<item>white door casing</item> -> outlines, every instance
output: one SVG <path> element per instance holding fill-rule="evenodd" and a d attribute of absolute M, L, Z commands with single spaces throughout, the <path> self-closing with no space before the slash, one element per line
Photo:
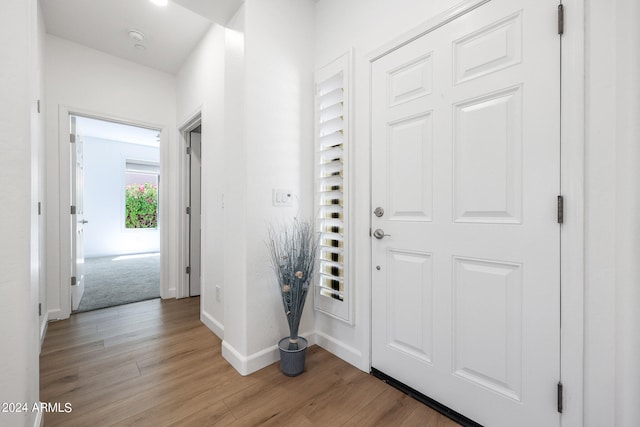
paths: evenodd
<path fill-rule="evenodd" d="M 189 222 L 189 259 L 188 263 L 190 268 L 189 281 L 189 296 L 198 296 L 201 292 L 201 245 L 202 241 L 201 236 L 201 132 L 189 131 L 189 139 L 190 155 L 188 156 L 189 168 L 189 205 L 190 209 Z"/>
<path fill-rule="evenodd" d="M 372 228 L 389 235 L 372 241 L 372 366 L 477 422 L 493 426 L 552 426 L 560 423 L 555 394 L 560 364 L 560 230 L 555 217 L 560 178 L 560 72 L 559 37 L 556 31 L 556 2 L 493 0 L 372 62 L 372 209 L 383 207 L 383 216 L 372 215 Z"/>
<path fill-rule="evenodd" d="M 169 285 L 178 282 L 178 258 L 173 252 L 177 245 L 172 236 L 178 235 L 176 222 L 168 221 L 169 207 L 178 203 L 172 203 L 175 194 L 167 188 L 176 175 L 169 166 L 170 154 L 168 140 L 169 129 L 165 126 L 137 120 L 130 120 L 103 113 L 62 105 L 58 105 L 58 152 L 59 184 L 57 225 L 59 230 L 58 249 L 56 253 L 50 253 L 49 257 L 59 268 L 59 277 L 54 289 L 50 287 L 52 299 L 48 301 L 49 319 L 65 319 L 71 315 L 72 290 L 70 284 L 72 273 L 73 260 L 72 247 L 75 235 L 72 229 L 74 226 L 69 216 L 75 186 L 72 182 L 75 160 L 70 149 L 71 122 L 69 118 L 74 115 L 159 130 L 161 141 L 161 173 L 166 177 L 159 189 L 159 214 L 161 241 L 161 258 L 160 277 L 162 298 L 175 298 L 175 289 Z"/>
<path fill-rule="evenodd" d="M 76 131 L 76 116 L 69 116 L 71 141 L 70 147 L 71 159 L 71 202 L 75 213 L 71 211 L 71 228 L 72 232 L 71 247 L 71 310 L 77 310 L 84 291 L 84 225 L 86 221 L 83 216 L 84 212 L 84 168 L 83 145 L 82 140 Z"/>

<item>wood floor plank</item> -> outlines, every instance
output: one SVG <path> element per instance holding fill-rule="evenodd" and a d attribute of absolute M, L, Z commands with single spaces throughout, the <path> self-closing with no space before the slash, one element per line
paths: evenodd
<path fill-rule="evenodd" d="M 192 427 L 225 427 L 233 425 L 236 421 L 231 412 L 227 410 L 223 402 L 217 402 L 206 407 L 201 411 L 190 413 L 181 413 L 184 417 L 177 421 L 169 424 L 160 423 L 155 426 L 178 427 L 183 427 L 187 426 Z"/>
<path fill-rule="evenodd" d="M 307 406 L 306 415 L 311 421 L 320 425 L 324 423 L 335 423 L 335 425 L 342 425 L 348 421 L 355 413 L 378 396 L 385 390 L 390 387 L 370 375 L 360 375 L 357 369 L 350 367 L 358 374 L 348 379 L 345 379 L 345 383 L 342 387 L 331 390 L 312 405 Z"/>
<path fill-rule="evenodd" d="M 181 395 L 179 399 L 173 399 L 167 402 L 161 402 L 154 406 L 129 417 L 115 424 L 117 426 L 140 427 L 153 427 L 161 425 L 173 424 L 185 419 L 187 414 L 191 414 L 200 412 L 206 409 L 210 406 L 214 407 L 213 413 L 227 414 L 229 412 L 225 404 L 221 400 L 217 400 L 217 390 L 210 388 L 200 393 L 193 393 L 189 395 Z"/>
<path fill-rule="evenodd" d="M 441 414 L 433 414 L 433 410 L 424 405 L 421 405 L 416 407 L 408 417 L 401 422 L 400 427 L 456 427 L 460 425 Z"/>
<path fill-rule="evenodd" d="M 221 341 L 199 321 L 200 302 L 198 297 L 180 300 L 154 300 L 73 315 L 70 320 L 51 322 L 41 353 L 41 400 L 47 402 L 72 403 L 71 413 L 45 413 L 45 427 L 102 426 L 204 427 L 217 426 L 305 426 L 382 425 L 453 427 L 457 424 L 315 345 L 308 349 L 305 372 L 298 377 L 285 377 L 276 363 L 248 376 L 240 376 L 221 355 Z"/>
<path fill-rule="evenodd" d="M 411 413 L 415 409 L 414 400 L 405 394 L 393 388 L 386 389 L 358 411 L 343 425 L 358 427 L 356 426 L 368 425 L 399 426 Z"/>

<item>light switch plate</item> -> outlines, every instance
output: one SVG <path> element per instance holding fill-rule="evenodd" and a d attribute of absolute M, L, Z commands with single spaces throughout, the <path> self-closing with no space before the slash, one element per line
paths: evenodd
<path fill-rule="evenodd" d="M 272 189 L 272 196 L 273 206 L 278 207 L 285 207 L 293 205 L 293 194 L 292 190 L 286 189 Z"/>

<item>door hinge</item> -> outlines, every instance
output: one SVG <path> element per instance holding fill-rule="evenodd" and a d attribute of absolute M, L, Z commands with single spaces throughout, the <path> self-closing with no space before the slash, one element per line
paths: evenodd
<path fill-rule="evenodd" d="M 558 33 L 559 35 L 563 35 L 564 31 L 564 8 L 563 4 L 559 4 L 558 7 Z"/>
<path fill-rule="evenodd" d="M 557 412 L 559 413 L 563 413 L 563 386 L 562 382 L 558 382 L 557 387 Z"/>
<path fill-rule="evenodd" d="M 72 205 L 70 208 L 70 213 L 73 215 L 75 215 L 77 210 L 75 205 Z"/>
<path fill-rule="evenodd" d="M 70 143 L 76 143 L 76 135 L 74 134 L 70 134 Z"/>
<path fill-rule="evenodd" d="M 38 202 L 38 208 L 37 206 L 38 211 L 38 215 L 41 215 L 42 213 L 42 211 L 41 202 Z"/>
<path fill-rule="evenodd" d="M 564 220 L 564 199 L 562 195 L 558 195 L 557 198 L 557 223 L 559 224 L 563 224 Z"/>
<path fill-rule="evenodd" d="M 40 105 L 40 101 L 38 98 L 37 103 L 37 113 L 40 113 L 41 111 Z"/>
<path fill-rule="evenodd" d="M 38 306 L 38 315 L 41 316 L 42 316 L 42 303 L 39 303 Z"/>
<path fill-rule="evenodd" d="M 76 286 L 77 284 L 77 278 L 74 276 L 72 276 L 71 279 L 71 286 Z"/>
<path fill-rule="evenodd" d="M 191 147 L 187 146 L 186 149 L 186 154 L 189 155 L 191 154 Z"/>
<path fill-rule="evenodd" d="M 190 275 L 189 274 L 191 273 L 191 269 L 190 266 L 187 266 L 185 270 L 186 274 Z"/>
<path fill-rule="evenodd" d="M 189 215 L 191 214 L 191 209 L 190 207 L 186 207 L 186 214 Z"/>

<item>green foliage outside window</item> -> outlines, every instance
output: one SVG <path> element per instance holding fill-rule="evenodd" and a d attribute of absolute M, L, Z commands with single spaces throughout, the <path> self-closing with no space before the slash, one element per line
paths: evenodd
<path fill-rule="evenodd" d="M 134 184 L 125 186 L 126 202 L 126 213 L 125 224 L 126 228 L 157 228 L 158 208 L 158 191 L 157 186 L 149 183 L 143 184 Z"/>

